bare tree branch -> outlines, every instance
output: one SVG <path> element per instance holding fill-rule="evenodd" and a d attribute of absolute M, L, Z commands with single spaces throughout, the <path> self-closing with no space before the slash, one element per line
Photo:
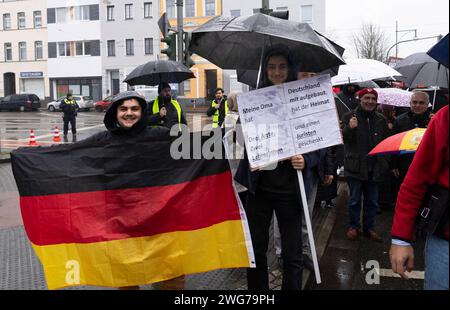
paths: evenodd
<path fill-rule="evenodd" d="M 353 35 L 353 43 L 359 59 L 360 58 L 374 59 L 380 61 L 384 61 L 384 56 L 387 51 L 388 41 L 387 36 L 383 30 L 376 25 L 372 24 L 363 24 L 359 32 Z"/>

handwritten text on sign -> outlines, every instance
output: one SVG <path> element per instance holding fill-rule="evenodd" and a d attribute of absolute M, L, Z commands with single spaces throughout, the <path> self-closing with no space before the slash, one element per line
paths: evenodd
<path fill-rule="evenodd" d="M 306 153 L 330 146 L 342 143 L 337 114 L 329 75 L 322 75 L 307 79 L 269 87 L 238 95 L 238 107 L 245 139 L 245 143 L 251 167 L 258 168 L 300 154 Z"/>

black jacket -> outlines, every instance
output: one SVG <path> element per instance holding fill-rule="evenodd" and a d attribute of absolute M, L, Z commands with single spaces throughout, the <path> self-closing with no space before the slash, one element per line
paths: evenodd
<path fill-rule="evenodd" d="M 76 116 L 78 111 L 79 107 L 75 100 L 73 99 L 72 98 L 73 104 L 68 104 L 64 101 L 68 99 L 67 98 L 63 98 L 65 99 L 61 100 L 60 107 L 64 114 L 64 117 L 69 117 Z"/>
<path fill-rule="evenodd" d="M 378 182 L 383 180 L 383 175 L 389 167 L 385 156 L 367 156 L 368 153 L 380 142 L 389 136 L 389 129 L 385 117 L 381 114 L 375 111 L 368 113 L 359 106 L 356 109 L 345 114 L 342 118 L 342 124 L 343 128 L 342 132 L 343 136 L 345 152 L 344 159 L 345 176 L 354 178 L 365 181 L 369 180 L 372 174 L 372 181 Z M 350 129 L 349 122 L 353 115 L 356 115 L 358 122 L 358 126 Z"/>
<path fill-rule="evenodd" d="M 158 100 L 159 109 L 165 107 L 167 111 L 166 117 L 161 117 L 159 113 L 153 114 L 153 108 L 154 100 L 149 103 L 149 111 L 148 124 L 152 126 L 156 125 L 163 126 L 169 129 L 171 129 L 173 125 L 178 125 L 178 114 L 176 109 L 171 102 L 166 102 L 159 97 Z M 183 110 L 181 110 L 181 124 L 187 125 L 186 117 Z"/>
<path fill-rule="evenodd" d="M 431 112 L 427 111 L 420 115 L 416 115 L 410 111 L 401 115 L 395 120 L 393 125 L 392 134 L 396 134 L 416 128 L 426 128 L 430 121 L 430 113 Z M 405 177 L 410 165 L 411 165 L 414 155 L 415 154 L 404 154 L 402 155 L 398 155 L 392 156 L 390 164 L 391 169 L 399 169 L 400 175 L 402 179 Z"/>

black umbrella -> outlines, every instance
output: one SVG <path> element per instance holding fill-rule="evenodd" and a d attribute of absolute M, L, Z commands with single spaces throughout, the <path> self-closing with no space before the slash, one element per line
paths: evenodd
<path fill-rule="evenodd" d="M 211 20 L 193 31 L 190 51 L 208 60 L 223 69 L 248 69 L 259 70 L 263 51 L 267 48 L 279 44 L 287 46 L 292 54 L 295 61 L 308 66 L 312 71 L 319 72 L 345 63 L 339 52 L 331 42 L 317 33 L 307 24 L 277 18 L 262 14 L 255 14 L 250 16 L 231 17 L 219 16 Z"/>
<path fill-rule="evenodd" d="M 416 53 L 409 56 L 397 63 L 394 69 L 401 73 L 404 76 L 397 79 L 405 82 L 406 86 L 413 88 L 417 88 L 417 86 L 438 86 L 444 88 L 449 88 L 449 70 L 425 53 Z"/>
<path fill-rule="evenodd" d="M 238 81 L 254 88 L 258 87 L 257 86 L 257 82 L 258 74 L 259 70 L 255 70 L 237 69 L 237 79 Z M 322 37 L 330 43 L 336 50 L 342 56 L 345 50 L 345 49 L 316 31 L 315 31 L 318 35 Z M 330 76 L 335 76 L 338 72 L 339 66 L 335 66 L 337 67 L 330 68 L 319 73 L 320 74 L 330 74 Z M 312 72 L 316 72 L 314 69 L 309 67 L 307 63 L 305 64 L 300 64 L 298 70 L 299 71 Z"/>
<path fill-rule="evenodd" d="M 154 86 L 158 85 L 162 82 L 173 83 L 180 83 L 188 79 L 195 78 L 195 75 L 184 65 L 174 61 L 168 60 L 159 60 L 155 61 L 151 61 L 137 67 L 128 75 L 124 81 L 130 85 L 145 85 Z"/>

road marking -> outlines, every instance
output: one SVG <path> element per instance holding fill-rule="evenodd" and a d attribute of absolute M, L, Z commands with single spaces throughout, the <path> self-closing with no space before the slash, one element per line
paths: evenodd
<path fill-rule="evenodd" d="M 381 268 L 376 270 L 379 275 L 385 277 L 390 277 L 401 278 L 401 276 L 393 272 L 392 269 L 387 269 Z M 413 271 L 411 272 L 405 272 L 409 279 L 418 279 L 423 280 L 424 278 L 424 271 Z"/>
<path fill-rule="evenodd" d="M 101 124 L 97 125 L 89 127 L 85 127 L 78 129 L 77 127 L 77 132 L 84 131 L 104 126 L 104 124 Z M 37 135 L 36 140 L 39 139 L 51 137 L 53 137 L 54 134 L 53 133 L 51 134 L 44 135 L 38 136 Z M 28 138 L 23 138 L 23 139 L 16 140 L 21 142 L 25 141 L 27 141 L 30 139 Z"/>

